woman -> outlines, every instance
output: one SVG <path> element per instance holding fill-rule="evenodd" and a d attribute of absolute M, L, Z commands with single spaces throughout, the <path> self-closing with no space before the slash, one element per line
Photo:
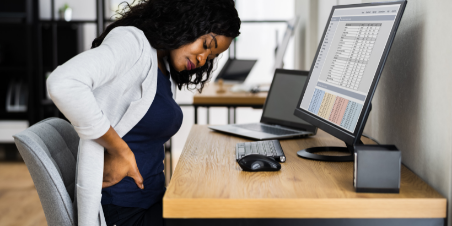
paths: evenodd
<path fill-rule="evenodd" d="M 55 104 L 73 125 L 80 138 L 76 180 L 76 199 L 79 225 L 105 225 L 104 215 L 107 225 L 162 225 L 162 198 L 165 191 L 163 169 L 164 150 L 162 145 L 179 130 L 182 122 L 182 113 L 180 107 L 174 102 L 175 87 L 197 88 L 200 92 L 205 82 L 209 80 L 214 64 L 214 59 L 228 48 L 233 38 L 239 36 L 240 22 L 233 0 L 143 0 L 124 11 L 119 19 L 106 28 L 103 34 L 93 41 L 92 49 L 78 55 L 56 69 L 47 80 L 48 91 Z"/>

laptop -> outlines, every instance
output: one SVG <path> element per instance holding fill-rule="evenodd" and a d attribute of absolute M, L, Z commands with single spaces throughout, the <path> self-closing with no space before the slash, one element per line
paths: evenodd
<path fill-rule="evenodd" d="M 298 103 L 298 100 L 308 76 L 309 72 L 307 71 L 276 69 L 272 83 L 263 109 L 263 113 L 261 117 L 260 123 L 242 124 L 234 124 L 214 126 L 208 126 L 213 130 L 232 134 L 254 139 L 259 140 L 278 139 L 314 135 L 316 134 L 317 128 L 305 121 L 293 115 L 293 111 Z"/>
<path fill-rule="evenodd" d="M 222 80 L 226 83 L 243 83 L 251 71 L 257 60 L 249 60 L 235 59 L 229 58 L 224 66 L 219 73 L 214 82 L 218 82 L 219 79 L 224 79 Z"/>

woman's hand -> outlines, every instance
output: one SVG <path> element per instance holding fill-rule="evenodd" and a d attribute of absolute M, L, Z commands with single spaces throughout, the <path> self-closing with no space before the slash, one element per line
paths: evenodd
<path fill-rule="evenodd" d="M 110 187 L 116 184 L 121 181 L 124 177 L 128 176 L 134 179 L 135 182 L 140 189 L 144 189 L 143 180 L 141 175 L 137 166 L 135 157 L 133 153 L 126 143 L 116 132 L 111 126 L 108 131 L 104 135 L 97 139 L 95 141 L 107 149 L 104 154 L 104 164 L 103 179 L 102 188 Z"/>
<path fill-rule="evenodd" d="M 135 157 L 132 151 L 128 148 L 123 150 L 106 150 L 104 157 L 104 164 L 103 179 L 102 188 L 110 187 L 116 184 L 121 181 L 124 177 L 128 176 L 134 179 L 135 182 L 140 189 L 144 189 L 143 183 L 143 179 L 141 175 L 137 166 Z"/>

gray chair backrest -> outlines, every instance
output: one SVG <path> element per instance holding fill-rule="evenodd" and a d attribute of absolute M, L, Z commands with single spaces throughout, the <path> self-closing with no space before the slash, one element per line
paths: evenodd
<path fill-rule="evenodd" d="M 48 118 L 13 136 L 17 147 L 28 168 L 40 198 L 41 203 L 49 226 L 64 226 L 68 225 L 72 226 L 76 226 L 76 218 L 73 206 L 77 155 L 79 141 L 79 137 L 71 124 L 64 120 L 57 118 Z"/>

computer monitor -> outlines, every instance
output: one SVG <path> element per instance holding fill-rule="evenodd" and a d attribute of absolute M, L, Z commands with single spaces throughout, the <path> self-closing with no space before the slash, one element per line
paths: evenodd
<path fill-rule="evenodd" d="M 216 82 L 220 79 L 223 79 L 224 82 L 229 83 L 243 83 L 249 74 L 253 67 L 257 61 L 258 60 L 253 60 L 235 59 L 229 58 L 226 63 L 221 70 L 215 80 Z"/>
<path fill-rule="evenodd" d="M 361 136 L 371 109 L 371 101 L 375 91 L 406 5 L 406 0 L 396 2 L 372 3 L 336 6 L 333 7 L 311 68 L 309 76 L 303 90 L 294 114 L 304 120 L 345 142 L 347 148 L 320 147 L 299 151 L 298 155 L 302 157 L 319 160 L 334 161 L 353 161 L 353 156 L 328 156 L 312 154 L 316 152 L 328 150 L 346 151 L 353 154 L 353 146 L 361 142 Z"/>

